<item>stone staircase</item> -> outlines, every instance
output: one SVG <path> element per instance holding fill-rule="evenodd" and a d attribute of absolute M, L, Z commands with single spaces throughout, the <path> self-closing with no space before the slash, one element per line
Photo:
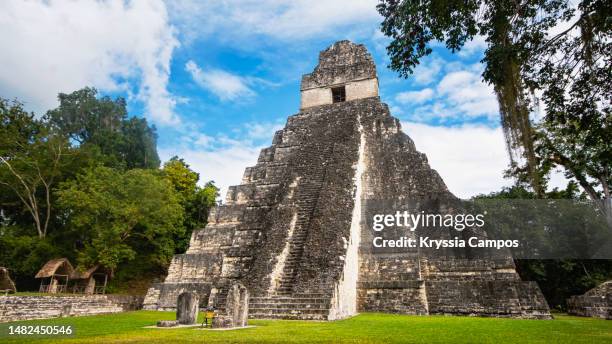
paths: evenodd
<path fill-rule="evenodd" d="M 293 234 L 289 242 L 289 252 L 284 265 L 283 272 L 279 286 L 272 295 L 251 297 L 249 307 L 249 317 L 261 319 L 314 320 L 327 320 L 330 312 L 331 304 L 331 294 L 323 293 L 295 293 L 294 288 L 297 273 L 307 237 L 310 224 L 326 175 L 326 165 L 332 149 L 328 147 L 317 147 L 299 152 L 299 161 L 303 162 L 305 169 L 303 173 L 305 177 L 299 187 L 296 199 L 298 212 Z"/>
<path fill-rule="evenodd" d="M 310 320 L 327 320 L 330 310 L 330 304 L 331 296 L 326 294 L 312 294 L 275 295 L 264 297 L 251 297 L 249 303 L 249 318 L 262 319 Z"/>
<path fill-rule="evenodd" d="M 295 279 L 298 270 L 298 266 L 304 250 L 304 244 L 307 238 L 309 225 L 313 214 L 321 187 L 321 183 L 313 182 L 301 186 L 297 203 L 298 207 L 298 212 L 293 234 L 289 243 L 289 252 L 284 264 L 282 277 L 276 293 L 287 295 L 292 293 Z"/>
<path fill-rule="evenodd" d="M 304 249 L 304 244 L 307 238 L 309 226 L 325 179 L 326 171 L 326 164 L 331 153 L 329 146 L 324 148 L 304 150 L 298 154 L 299 161 L 306 162 L 305 178 L 298 191 L 297 202 L 298 213 L 294 231 L 289 243 L 289 252 L 284 265 L 282 277 L 278 288 L 275 294 L 288 296 L 292 294 L 299 263 L 302 257 Z M 309 164 L 307 162 L 315 162 Z"/>

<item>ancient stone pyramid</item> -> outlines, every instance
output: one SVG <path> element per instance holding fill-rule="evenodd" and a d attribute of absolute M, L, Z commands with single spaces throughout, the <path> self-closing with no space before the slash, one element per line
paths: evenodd
<path fill-rule="evenodd" d="M 488 259 L 466 258 L 452 253 L 432 254 L 416 250 L 377 250 L 372 247 L 372 233 L 363 218 L 369 211 L 366 207 L 368 200 L 381 199 L 403 202 L 409 200 L 418 207 L 434 204 L 441 213 L 457 200 L 448 190 L 437 172 L 430 168 L 425 155 L 417 151 L 411 139 L 400 130 L 400 124 L 378 97 L 378 83 L 375 64 L 364 46 L 341 40 L 320 53 L 318 66 L 301 80 L 301 112 L 289 117 L 285 128 L 275 133 L 271 147 L 262 150 L 255 166 L 247 168 L 240 185 L 230 187 L 224 204 L 211 211 L 207 227 L 194 232 L 187 253 L 174 256 L 165 282 L 154 285 L 149 289 L 145 302 L 145 309 L 174 309 L 179 292 L 192 291 L 200 293 L 203 307 L 209 302 L 223 306 L 224 294 L 232 283 L 241 282 L 250 292 L 250 318 L 269 318 L 333 320 L 368 311 L 414 314 L 470 314 L 492 316 L 546 318 L 550 316 L 548 307 L 536 283 L 521 281 L 511 258 L 502 256 Z"/>

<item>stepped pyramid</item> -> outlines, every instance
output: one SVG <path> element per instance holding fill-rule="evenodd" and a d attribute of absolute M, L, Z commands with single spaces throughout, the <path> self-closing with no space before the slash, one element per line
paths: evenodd
<path fill-rule="evenodd" d="M 415 314 L 457 314 L 533 318 L 550 318 L 549 309 L 536 283 L 521 281 L 509 256 L 493 256 L 487 259 L 466 257 L 461 253 L 451 251 L 429 252 L 413 249 L 378 249 L 372 246 L 373 233 L 363 220 L 374 211 L 368 208 L 369 200 L 384 200 L 399 204 L 410 203 L 413 210 L 427 209 L 443 213 L 455 207 L 459 200 L 450 193 L 438 173 L 429 167 L 425 155 L 417 151 L 411 139 L 401 131 L 399 121 L 390 115 L 388 107 L 379 100 L 376 67 L 366 47 L 341 40 L 320 53 L 318 66 L 301 80 L 301 111 L 288 118 L 285 128 L 275 133 L 271 147 L 262 150 L 255 166 L 246 168 L 241 184 L 229 188 L 225 203 L 211 211 L 207 227 L 194 232 L 187 253 L 174 256 L 165 281 L 150 287 L 145 302 L 145 309 L 174 310 L 178 294 L 186 290 L 200 293 L 203 307 L 211 297 L 221 306 L 228 287 L 238 280 L 250 291 L 250 318 L 265 318 L 331 320 L 344 318 L 363 311 Z M 387 237 L 411 234 L 388 231 Z"/>

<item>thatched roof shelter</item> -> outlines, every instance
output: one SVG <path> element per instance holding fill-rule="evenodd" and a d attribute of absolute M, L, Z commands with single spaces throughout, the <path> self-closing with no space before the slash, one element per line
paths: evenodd
<path fill-rule="evenodd" d="M 98 294 L 104 294 L 107 284 L 109 276 L 108 270 L 98 264 L 86 270 L 76 268 L 70 276 L 70 280 L 74 281 L 72 289 L 73 293 Z"/>
<path fill-rule="evenodd" d="M 4 267 L 0 267 L 0 290 L 5 291 L 12 292 L 16 292 L 16 287 L 14 283 L 10 277 L 8 269 Z"/>
<path fill-rule="evenodd" d="M 86 270 L 81 270 L 83 269 L 76 268 L 70 276 L 71 281 L 72 280 L 79 279 L 89 279 L 94 273 L 107 274 L 108 274 L 106 269 L 105 269 L 99 265 L 96 265 Z"/>
<path fill-rule="evenodd" d="M 51 277 L 55 275 L 69 276 L 73 274 L 74 269 L 70 263 L 67 258 L 56 258 L 58 259 L 53 259 L 47 262 L 38 272 L 35 276 L 35 278 L 44 278 Z"/>

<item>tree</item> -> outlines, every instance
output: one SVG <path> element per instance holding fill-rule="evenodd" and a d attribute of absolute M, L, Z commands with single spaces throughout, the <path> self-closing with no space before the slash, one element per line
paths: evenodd
<path fill-rule="evenodd" d="M 124 160 L 128 169 L 135 168 L 158 168 L 160 164 L 160 160 L 158 156 L 156 144 L 157 138 L 156 130 L 155 126 L 149 126 L 145 118 L 139 118 L 133 117 L 128 120 L 124 120 L 122 124 L 122 132 L 123 140 L 120 149 Z"/>
<path fill-rule="evenodd" d="M 65 138 L 52 132 L 42 123 L 34 118 L 34 115 L 24 111 L 21 104 L 17 102 L 10 103 L 0 98 L 0 185 L 18 198 L 20 204 L 25 208 L 32 219 L 39 238 L 44 238 L 47 234 L 52 215 L 52 192 L 55 185 L 62 177 L 62 172 L 74 155 Z"/>
<path fill-rule="evenodd" d="M 501 119 L 511 160 L 512 173 L 529 181 L 537 195 L 544 195 L 546 173 L 555 165 L 561 165 L 587 192 L 591 198 L 600 201 L 601 196 L 589 188 L 594 179 L 604 191 L 603 197 L 609 203 L 610 167 L 609 149 L 604 147 L 610 140 L 610 96 L 612 92 L 610 67 L 610 3 L 605 1 L 582 0 L 574 9 L 567 0 L 528 0 L 513 2 L 499 0 L 437 1 L 409 1 L 384 0 L 377 8 L 384 17 L 382 32 L 393 39 L 387 49 L 391 59 L 390 67 L 404 76 L 410 75 L 420 59 L 432 52 L 429 44 L 432 40 L 443 41 L 452 52 L 460 50 L 466 42 L 478 35 L 484 36 L 488 46 L 482 61 L 485 65 L 484 80 L 493 85 L 500 105 Z M 529 116 L 536 109 L 538 97 L 544 101 L 546 114 L 543 121 L 534 129 Z M 552 29 L 564 24 L 568 27 L 557 34 L 551 34 Z M 521 157 L 526 163 L 521 166 Z"/>
<path fill-rule="evenodd" d="M 565 302 L 570 296 L 581 294 L 605 281 L 609 280 L 612 276 L 612 261 L 601 259 L 594 260 L 582 259 L 515 259 L 517 270 L 523 280 L 537 281 L 549 305 L 553 308 L 565 310 L 566 306 Z M 513 200 L 537 199 L 539 196 L 519 185 L 508 188 L 504 188 L 500 191 L 474 197 L 475 201 L 492 199 Z M 545 198 L 558 200 L 569 199 L 582 200 L 585 195 L 579 193 L 576 183 L 570 182 L 565 190 L 559 190 L 555 189 L 546 193 Z M 553 231 L 550 236 L 554 238 L 559 234 L 563 234 L 561 240 L 566 243 L 577 238 L 573 237 L 566 237 L 571 233 L 561 233 Z M 546 201 L 548 205 L 554 203 Z"/>
<path fill-rule="evenodd" d="M 58 191 L 59 203 L 68 217 L 68 225 L 75 237 L 82 241 L 84 247 L 79 254 L 79 263 L 89 267 L 97 263 L 114 270 L 120 263 L 133 259 L 139 253 L 147 253 L 147 262 L 163 266 L 168 264 L 174 252 L 172 237 L 181 234 L 184 209 L 180 203 L 180 198 L 174 190 L 172 185 L 155 170 L 132 169 L 124 172 L 105 167 L 97 167 L 79 175 L 76 179 L 63 183 Z"/>
<path fill-rule="evenodd" d="M 215 204 L 216 197 L 218 196 L 218 189 L 213 182 L 209 182 L 203 187 L 198 187 L 199 174 L 189 168 L 191 167 L 183 160 L 175 156 L 164 164 L 162 171 L 166 177 L 180 196 L 181 202 L 185 210 L 184 224 L 185 231 L 183 236 L 176 238 L 177 246 L 177 252 L 183 252 L 188 246 L 191 234 L 194 229 L 201 228 L 206 225 L 208 214 L 210 210 Z"/>
<path fill-rule="evenodd" d="M 133 117 L 128 119 L 126 103 L 123 98 L 112 99 L 107 96 L 98 98 L 96 89 L 87 87 L 69 94 L 59 93 L 58 98 L 60 104 L 57 108 L 47 112 L 45 118 L 53 128 L 62 134 L 69 137 L 71 141 L 84 148 L 94 146 L 101 150 L 105 165 L 113 167 L 132 168 L 158 168 L 160 163 L 156 148 L 156 129 L 148 125 L 146 119 Z"/>
<path fill-rule="evenodd" d="M 545 175 L 552 169 L 559 166 L 564 168 L 566 177 L 576 180 L 591 200 L 606 214 L 609 225 L 612 227 L 612 200 L 610 191 L 612 183 L 612 106 L 612 22 L 609 17 L 612 12 L 612 4 L 604 1 L 583 1 L 578 4 L 577 11 L 568 23 L 566 29 L 543 41 L 534 48 L 524 69 L 523 77 L 528 87 L 541 91 L 542 95 L 538 99 L 543 103 L 545 110 L 543 119 L 536 124 L 535 149 L 540 169 Z M 518 167 L 513 174 L 525 179 L 524 172 Z"/>

